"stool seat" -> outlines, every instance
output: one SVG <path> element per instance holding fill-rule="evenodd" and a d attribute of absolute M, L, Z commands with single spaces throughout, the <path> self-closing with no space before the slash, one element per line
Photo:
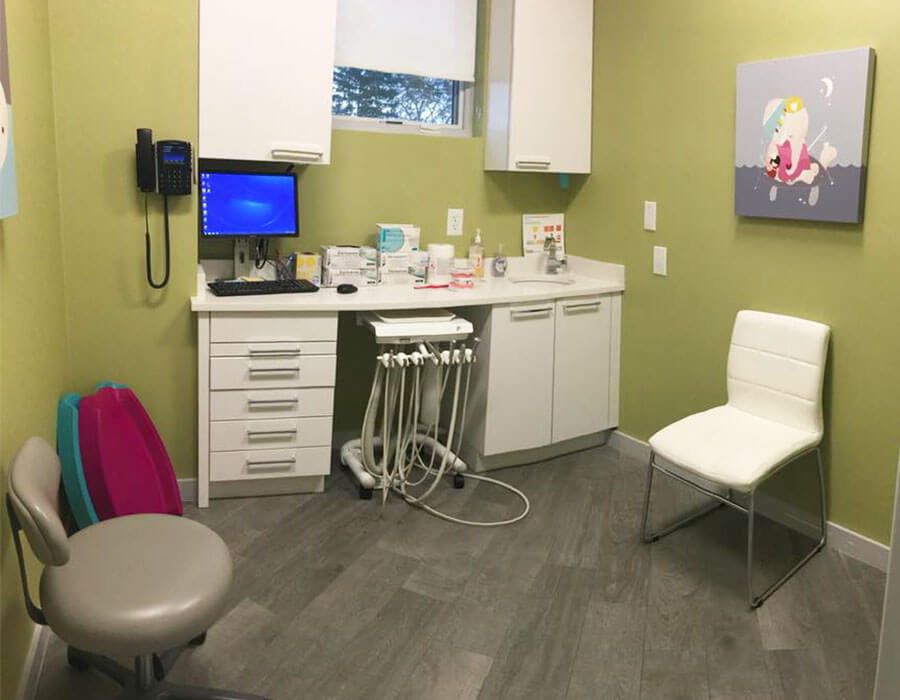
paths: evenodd
<path fill-rule="evenodd" d="M 184 644 L 203 633 L 220 617 L 226 603 L 232 578 L 232 563 L 228 548 L 218 535 L 203 525 L 182 517 L 156 514 L 140 514 L 106 520 L 78 532 L 69 539 L 71 555 L 66 565 L 45 567 L 40 584 L 40 599 L 47 621 L 56 634 L 73 647 L 96 654 L 135 657 L 164 651 Z"/>

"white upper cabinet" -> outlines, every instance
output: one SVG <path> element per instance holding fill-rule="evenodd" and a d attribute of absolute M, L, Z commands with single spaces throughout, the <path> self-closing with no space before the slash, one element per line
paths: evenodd
<path fill-rule="evenodd" d="M 593 0 L 493 0 L 491 4 L 487 93 L 485 170 L 590 173 L 591 160 L 592 65 L 593 45 Z"/>
<path fill-rule="evenodd" d="M 330 162 L 332 114 L 331 108 L 337 0 L 200 0 L 199 37 L 199 156 L 209 158 L 325 164 Z"/>

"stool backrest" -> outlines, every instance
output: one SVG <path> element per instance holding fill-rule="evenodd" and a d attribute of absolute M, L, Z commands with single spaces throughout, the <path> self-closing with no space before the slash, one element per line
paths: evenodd
<path fill-rule="evenodd" d="M 830 327 L 820 323 L 794 317 L 756 311 L 743 310 L 738 312 L 732 334 L 727 370 L 728 405 L 751 414 L 819 435 L 823 434 L 822 391 L 830 331 Z"/>
<path fill-rule="evenodd" d="M 13 458 L 9 470 L 8 496 L 18 521 L 34 553 L 43 564 L 53 566 L 63 566 L 69 559 L 69 547 L 67 534 L 59 514 L 59 494 L 61 471 L 60 462 L 53 448 L 42 439 L 33 437 L 24 444 Z"/>

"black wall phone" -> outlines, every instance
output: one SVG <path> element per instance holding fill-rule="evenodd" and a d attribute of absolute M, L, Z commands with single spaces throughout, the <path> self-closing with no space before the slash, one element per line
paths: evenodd
<path fill-rule="evenodd" d="M 192 157 L 191 144 L 185 141 L 163 140 L 153 143 L 151 128 L 138 128 L 135 148 L 137 184 L 140 190 L 145 193 L 145 243 L 147 280 L 151 287 L 158 289 L 162 288 L 168 283 L 170 272 L 170 243 L 168 203 L 168 195 L 191 195 L 192 173 Z M 162 281 L 158 283 L 153 280 L 151 260 L 148 201 L 149 193 L 163 194 L 164 210 L 165 259 L 165 273 Z"/>

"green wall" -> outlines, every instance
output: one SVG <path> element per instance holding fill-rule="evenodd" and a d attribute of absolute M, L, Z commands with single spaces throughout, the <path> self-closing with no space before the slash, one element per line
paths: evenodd
<path fill-rule="evenodd" d="M 133 147 L 136 127 L 153 127 L 155 137 L 197 139 L 196 2 L 169 0 L 151 3 L 92 2 L 80 3 L 50 0 L 59 150 L 59 168 L 69 307 L 69 368 L 74 390 L 87 390 L 99 379 L 112 378 L 133 385 L 155 420 L 181 478 L 196 474 L 196 344 L 188 299 L 194 290 L 197 257 L 195 198 L 173 199 L 173 266 L 170 286 L 160 293 L 149 289 L 144 279 L 143 201 L 134 185 Z M 443 240 L 447 207 L 464 207 L 467 233 L 481 226 L 490 252 L 501 237 L 510 251 L 518 239 L 522 211 L 564 210 L 569 194 L 560 190 L 552 175 L 487 174 L 482 170 L 483 140 L 334 131 L 332 165 L 306 168 L 301 175 L 302 236 L 295 246 L 306 250 L 327 242 L 363 243 L 368 239 L 377 221 L 402 220 L 421 224 L 424 242 Z M 348 376 L 358 372 L 353 361 L 339 379 L 337 427 L 357 426 L 361 393 Z M 157 243 L 161 238 L 161 214 L 155 201 L 151 224 Z M 455 240 L 468 246 L 468 237 Z"/>
<path fill-rule="evenodd" d="M 830 520 L 887 543 L 900 428 L 900 365 L 896 360 L 900 346 L 900 279 L 895 271 L 900 255 L 896 216 L 900 177 L 893 159 L 900 150 L 900 47 L 896 39 L 900 5 L 879 0 L 805 0 L 766 8 L 740 0 L 661 2 L 641 0 L 626 3 L 598 0 L 595 29 L 594 134 L 593 174 L 569 206 L 568 221 L 570 251 L 627 265 L 627 289 L 623 309 L 621 429 L 642 439 L 680 416 L 723 401 L 726 349 L 735 312 L 741 308 L 755 308 L 809 317 L 832 325 L 833 342 L 826 388 L 827 433 L 826 438 Z M 859 46 L 874 46 L 877 58 L 865 222 L 861 227 L 735 218 L 733 212 L 734 106 L 735 65 L 741 62 Z M 659 201 L 658 233 L 642 232 L 642 201 Z M 669 277 L 651 275 L 652 246 L 669 247 Z"/>
<path fill-rule="evenodd" d="M 65 383 L 66 344 L 59 217 L 47 4 L 31 0 L 6 0 L 11 78 L 15 123 L 14 134 L 20 213 L 0 223 L 0 466 L 0 481 L 5 500 L 6 465 L 20 444 L 30 435 L 40 435 L 53 443 L 55 402 Z M 0 553 L 0 621 L 2 625 L 0 698 L 13 698 L 33 628 L 25 612 L 4 505 Z"/>

